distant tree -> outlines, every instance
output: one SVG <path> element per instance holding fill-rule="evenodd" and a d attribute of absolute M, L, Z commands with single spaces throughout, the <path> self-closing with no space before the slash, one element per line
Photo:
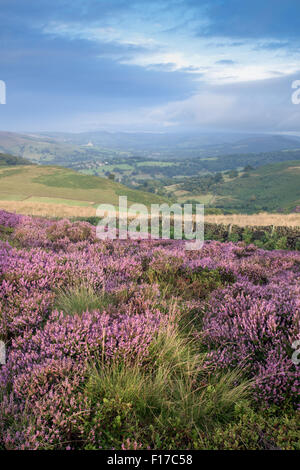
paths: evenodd
<path fill-rule="evenodd" d="M 217 183 L 221 182 L 223 181 L 223 177 L 222 173 L 217 173 L 214 177 L 214 181 Z"/>
<path fill-rule="evenodd" d="M 238 177 L 238 171 L 236 170 L 231 170 L 227 173 L 230 178 L 234 178 Z"/>
<path fill-rule="evenodd" d="M 244 171 L 244 172 L 248 172 L 254 170 L 254 168 L 250 165 L 249 164 L 245 166 Z"/>
<path fill-rule="evenodd" d="M 115 180 L 115 174 L 111 173 L 109 173 L 108 176 L 109 179 L 113 181 Z"/>

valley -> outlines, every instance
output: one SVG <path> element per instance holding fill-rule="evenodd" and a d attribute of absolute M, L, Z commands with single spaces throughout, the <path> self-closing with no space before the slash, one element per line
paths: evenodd
<path fill-rule="evenodd" d="M 208 213 L 237 213 L 252 214 L 263 211 L 284 213 L 293 212 L 300 204 L 299 179 L 300 153 L 298 136 L 253 136 L 243 139 L 244 145 L 240 145 L 242 136 L 227 136 L 227 140 L 233 139 L 230 144 L 221 144 L 222 135 L 208 136 L 203 135 L 173 136 L 166 134 L 85 133 L 79 134 L 50 133 L 43 135 L 0 132 L 0 150 L 10 153 L 16 159 L 21 158 L 41 168 L 27 170 L 24 174 L 30 177 L 30 173 L 45 174 L 42 181 L 35 180 L 34 190 L 24 189 L 25 181 L 15 185 L 18 179 L 7 179 L 8 173 L 3 173 L 1 179 L 0 198 L 4 200 L 22 201 L 28 197 L 27 203 L 52 203 L 85 207 L 102 202 L 117 202 L 115 195 L 122 191 L 133 202 L 142 202 L 148 204 L 157 201 L 204 203 Z M 53 173 L 51 166 L 65 167 L 48 178 L 47 173 Z M 16 165 L 17 160 L 6 163 L 3 156 L 1 165 Z M 8 187 L 12 185 L 18 188 L 17 194 L 12 194 Z M 215 149 L 212 153 L 212 138 L 216 140 Z M 99 199 L 98 188 L 102 192 Z M 259 152 L 246 152 L 255 149 Z M 218 146 L 220 153 L 215 151 Z M 43 198 L 39 200 L 31 198 Z"/>

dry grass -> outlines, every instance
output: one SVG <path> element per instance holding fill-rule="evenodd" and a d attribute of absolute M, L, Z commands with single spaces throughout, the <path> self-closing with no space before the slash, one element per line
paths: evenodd
<path fill-rule="evenodd" d="M 28 215 L 55 217 L 85 217 L 96 216 L 96 207 L 72 206 L 62 204 L 40 203 L 39 202 L 15 201 L 0 200 L 0 208 L 4 209 L 8 211 Z M 243 214 L 221 215 L 209 215 L 205 216 L 205 222 L 228 225 L 229 224 L 234 224 L 240 226 L 266 226 L 270 225 L 279 226 L 283 226 L 300 227 L 300 213 L 287 214 L 258 213 L 260 214 L 247 215 Z"/>
<path fill-rule="evenodd" d="M 278 226 L 283 226 L 300 227 L 300 213 L 286 214 L 257 213 L 259 214 L 248 215 L 242 214 L 220 215 L 208 215 L 205 217 L 205 221 L 210 223 L 223 224 L 227 225 L 232 224 L 240 226 L 267 226 L 271 225 Z"/>
<path fill-rule="evenodd" d="M 73 206 L 61 204 L 41 203 L 36 202 L 18 201 L 12 201 L 0 200 L 0 208 L 8 211 L 26 215 L 42 216 L 53 217 L 87 217 L 96 215 L 96 209 L 92 207 L 77 206 Z"/>

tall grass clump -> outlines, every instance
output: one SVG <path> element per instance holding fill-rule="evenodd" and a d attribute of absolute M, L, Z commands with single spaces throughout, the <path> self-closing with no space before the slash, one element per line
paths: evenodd
<path fill-rule="evenodd" d="M 199 356 L 192 341 L 182 335 L 171 322 L 167 327 L 162 327 L 149 349 L 149 355 L 141 368 L 139 361 L 130 364 L 125 361 L 113 361 L 108 364 L 99 363 L 91 367 L 89 379 L 85 387 L 85 391 L 94 411 L 92 422 L 102 420 L 102 448 L 120 448 L 127 438 L 131 442 L 137 442 L 144 448 L 190 448 L 194 440 L 207 430 L 211 431 L 220 424 L 229 422 L 233 417 L 236 404 L 248 398 L 249 382 L 243 381 L 240 372 L 217 374 L 213 374 L 204 364 L 204 357 Z"/>
<path fill-rule="evenodd" d="M 102 309 L 105 304 L 104 295 L 100 295 L 96 294 L 92 288 L 87 286 L 77 286 L 67 289 L 60 289 L 57 294 L 55 304 L 55 308 L 60 311 L 64 312 L 65 315 L 80 315 L 84 312 L 98 310 Z"/>

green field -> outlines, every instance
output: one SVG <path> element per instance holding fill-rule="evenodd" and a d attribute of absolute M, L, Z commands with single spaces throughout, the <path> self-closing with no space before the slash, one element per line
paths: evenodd
<path fill-rule="evenodd" d="M 94 208 L 101 203 L 118 205 L 118 196 L 128 196 L 128 204 L 141 203 L 147 206 L 153 203 L 176 201 L 180 203 L 191 201 L 202 203 L 209 208 L 238 213 L 257 213 L 262 211 L 275 212 L 290 212 L 300 204 L 300 160 L 295 160 L 255 167 L 250 166 L 224 172 L 206 173 L 184 176 L 179 174 L 178 162 L 145 161 L 137 158 L 134 165 L 133 159 L 129 159 L 127 164 L 121 161 L 115 164 L 104 164 L 98 167 L 103 176 L 95 176 L 96 168 L 86 168 L 80 172 L 73 169 L 57 166 L 34 165 L 27 161 L 12 156 L 0 154 L 0 200 L 5 201 L 26 201 L 27 205 L 34 203 Z M 159 171 L 165 167 L 175 172 L 171 179 L 158 176 Z M 122 178 L 123 184 L 107 178 L 112 173 Z"/>
<path fill-rule="evenodd" d="M 25 200 L 29 202 L 43 202 L 72 205 L 96 205 L 102 203 L 107 203 L 117 205 L 119 196 L 128 196 L 128 204 L 137 203 L 141 203 L 148 206 L 152 203 L 163 203 L 165 199 L 154 194 L 143 192 L 128 188 L 119 183 L 101 177 L 84 175 L 80 174 L 75 171 L 61 167 L 51 166 L 39 166 L 33 165 L 28 166 L 0 167 L 0 200 L 12 200 L 20 201 Z"/>

